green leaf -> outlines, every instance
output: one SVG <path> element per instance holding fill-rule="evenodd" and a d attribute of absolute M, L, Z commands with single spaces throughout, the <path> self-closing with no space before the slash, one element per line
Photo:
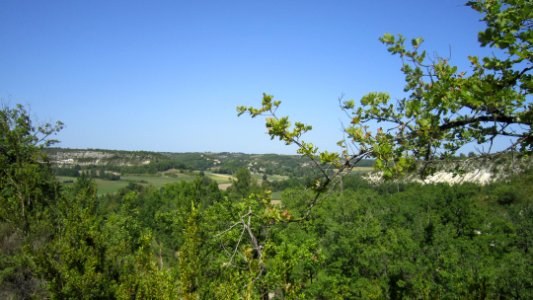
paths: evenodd
<path fill-rule="evenodd" d="M 348 100 L 343 103 L 343 109 L 353 109 L 355 105 L 354 100 Z"/>
<path fill-rule="evenodd" d="M 385 44 L 393 44 L 395 41 L 395 36 L 389 33 L 385 33 L 380 39 L 381 42 Z"/>
<path fill-rule="evenodd" d="M 412 45 L 415 49 L 419 47 L 423 41 L 423 38 L 419 37 L 419 38 L 412 39 L 411 41 Z"/>

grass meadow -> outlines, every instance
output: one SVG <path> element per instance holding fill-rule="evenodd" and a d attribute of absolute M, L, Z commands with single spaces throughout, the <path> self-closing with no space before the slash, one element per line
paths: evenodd
<path fill-rule="evenodd" d="M 145 185 L 151 185 L 157 188 L 159 188 L 167 184 L 175 183 L 181 181 L 192 181 L 198 175 L 194 173 L 178 173 L 180 174 L 172 173 L 160 173 L 156 174 L 127 174 L 121 176 L 120 180 L 107 180 L 98 178 L 94 179 L 97 186 L 99 196 L 100 195 L 110 193 L 114 193 L 127 186 L 128 184 L 133 183 Z M 210 173 L 206 173 L 205 175 L 214 180 L 219 184 L 226 185 L 231 183 L 231 176 L 229 175 Z M 64 183 L 72 182 L 76 182 L 76 177 L 62 176 L 57 176 L 58 180 Z"/>

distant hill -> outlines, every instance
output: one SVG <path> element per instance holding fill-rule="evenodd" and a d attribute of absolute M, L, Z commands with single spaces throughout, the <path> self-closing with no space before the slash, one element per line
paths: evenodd
<path fill-rule="evenodd" d="M 53 164 L 57 166 L 111 166 L 138 166 L 147 165 L 164 157 L 162 155 L 154 152 L 136 151 L 103 150 L 101 149 L 79 149 L 57 148 L 46 148 L 45 151 Z"/>
<path fill-rule="evenodd" d="M 188 152 L 184 153 L 87 149 L 47 148 L 45 151 L 58 174 L 72 176 L 80 170 L 100 169 L 99 174 L 154 174 L 170 170 L 201 171 L 222 174 L 234 174 L 238 169 L 245 168 L 256 174 L 275 175 L 281 175 L 285 177 L 304 177 L 316 171 L 308 158 L 296 155 L 262 154 L 250 154 L 230 152 L 215 153 L 211 152 Z M 434 172 L 429 176 L 421 179 L 415 172 L 407 176 L 406 180 L 424 183 L 434 183 L 443 182 L 454 184 L 469 182 L 485 184 L 498 180 L 504 180 L 511 175 L 519 173 L 532 167 L 533 159 L 526 157 L 516 158 L 510 153 L 486 158 L 467 157 L 459 158 L 455 161 L 439 162 L 432 165 Z M 373 166 L 374 160 L 363 160 L 357 166 L 365 172 L 369 172 L 369 167 Z M 380 182 L 382 179 L 379 173 L 370 172 L 365 177 L 372 182 Z"/>
<path fill-rule="evenodd" d="M 172 169 L 177 169 L 214 172 L 214 173 L 231 174 L 241 168 L 248 168 L 251 172 L 271 175 L 300 176 L 309 171 L 312 167 L 309 159 L 296 155 L 260 154 L 251 154 L 228 152 L 215 153 L 209 152 L 200 153 L 196 152 L 180 153 L 162 152 L 132 151 L 92 149 L 46 148 L 46 152 L 53 165 L 57 168 L 98 168 L 125 173 L 151 173 L 160 172 Z M 364 160 L 357 165 L 361 167 L 368 167 L 373 165 L 373 160 Z"/>

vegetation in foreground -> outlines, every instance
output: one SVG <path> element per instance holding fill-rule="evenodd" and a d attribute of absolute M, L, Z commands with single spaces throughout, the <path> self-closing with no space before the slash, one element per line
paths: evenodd
<path fill-rule="evenodd" d="M 474 185 L 447 186 L 388 183 L 372 186 L 356 175 L 344 177 L 343 189 L 333 188 L 315 207 L 312 216 L 305 222 L 293 222 L 306 214 L 307 201 L 313 190 L 303 187 L 288 188 L 283 192 L 281 204 L 271 204 L 268 191 L 258 185 L 247 169 L 239 171 L 233 186 L 226 191 L 219 190 L 216 182 L 205 176 L 157 188 L 131 184 L 117 193 L 98 197 L 94 181 L 82 176 L 69 186 L 59 184 L 41 152 L 18 126 L 2 142 L 11 149 L 2 155 L 2 187 L 0 281 L 1 298 L 27 298 L 212 299 L 265 299 L 269 296 L 281 299 L 392 299 L 415 298 L 431 299 L 484 298 L 504 298 L 527 299 L 533 297 L 533 255 L 531 250 L 533 239 L 533 173 L 529 172 L 509 181 L 483 187 Z M 262 245 L 261 257 L 253 248 L 255 244 Z M 246 230 L 254 231 L 256 240 L 250 240 Z"/>
<path fill-rule="evenodd" d="M 488 27 L 479 35 L 482 45 L 496 46 L 509 55 L 505 58 L 473 59 L 474 75 L 465 77 L 444 61 L 438 61 L 429 67 L 432 84 L 422 81 L 423 55 L 418 52 L 419 40 L 412 40 L 413 51 L 405 50 L 403 39 L 386 35 L 382 39 L 391 52 L 413 60 L 414 67 L 404 66 L 408 90 L 414 93 L 397 109 L 387 109 L 389 98 L 383 94 L 372 94 L 362 99 L 362 108 L 354 113 L 348 136 L 362 151 L 351 156 L 322 152 L 300 138 L 310 127 L 298 122 L 292 130 L 287 118 L 277 118 L 274 113 L 280 103 L 265 95 L 261 108 L 240 108 L 255 116 L 267 112 L 273 113 L 267 124 L 271 136 L 299 146 L 299 152 L 312 160 L 320 175 L 313 181 L 285 189 L 280 203 L 272 203 L 268 187 L 259 185 L 247 169 L 237 171 L 231 189 L 220 191 L 216 182 L 205 176 L 157 188 L 131 184 L 118 193 L 97 197 L 95 182 L 82 175 L 69 187 L 59 183 L 43 151 L 53 141 L 46 138 L 61 128 L 61 124 L 34 127 L 26 111 L 21 107 L 0 109 L 0 201 L 0 298 L 145 299 L 359 299 L 533 299 L 533 225 L 532 172 L 486 186 L 462 185 L 458 186 L 402 184 L 392 182 L 371 186 L 356 176 L 344 176 L 342 185 L 333 185 L 354 162 L 368 156 L 376 158 L 376 167 L 391 177 L 409 168 L 417 157 L 430 162 L 438 156 L 446 158 L 468 142 L 484 143 L 499 135 L 516 137 L 508 151 L 515 148 L 525 155 L 531 154 L 531 106 L 526 97 L 531 91 L 531 12 L 528 1 L 506 1 L 486 0 L 466 3 L 483 14 Z M 359 125 L 373 119 L 409 122 L 385 132 L 381 128 L 374 134 Z M 470 107 L 472 115 L 462 115 L 464 107 Z M 353 103 L 346 102 L 345 109 L 353 109 Z M 412 138 L 403 144 L 399 138 Z M 338 164 L 344 158 L 346 167 Z"/>

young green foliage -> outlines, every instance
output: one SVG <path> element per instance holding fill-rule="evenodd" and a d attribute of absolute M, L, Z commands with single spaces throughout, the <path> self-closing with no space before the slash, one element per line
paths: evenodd
<path fill-rule="evenodd" d="M 362 97 L 358 104 L 353 100 L 341 102 L 341 108 L 350 117 L 350 124 L 344 128 L 347 139 L 340 142 L 341 154 L 321 153 L 311 144 L 301 140 L 301 135 L 312 128 L 297 122 L 292 128 L 288 117 L 277 118 L 275 113 L 281 101 L 273 101 L 273 96 L 264 94 L 261 108 L 238 107 L 239 115 L 247 112 L 253 117 L 269 113 L 266 123 L 271 138 L 278 138 L 288 144 L 295 144 L 299 147 L 298 153 L 308 157 L 320 164 L 330 164 L 338 168 L 345 165 L 352 165 L 351 160 L 366 156 L 376 159 L 375 168 L 380 170 L 385 178 L 390 178 L 417 167 L 417 161 L 431 162 L 438 160 L 453 158 L 461 148 L 468 144 L 479 144 L 483 146 L 482 154 L 493 155 L 492 146 L 497 138 L 505 137 L 511 140 L 504 151 L 518 151 L 522 154 L 529 154 L 533 149 L 533 106 L 530 93 L 533 89 L 532 70 L 532 51 L 533 37 L 531 0 L 477 0 L 465 4 L 482 13 L 487 27 L 478 37 L 481 46 L 497 48 L 499 54 L 481 58 L 469 56 L 472 67 L 470 71 L 460 71 L 444 57 L 428 58 L 426 50 L 421 50 L 423 38 L 413 38 L 408 45 L 402 35 L 384 34 L 380 39 L 390 53 L 399 56 L 402 62 L 401 70 L 405 76 L 405 97 L 395 100 L 386 92 L 372 92 Z M 356 153 L 348 153 L 346 144 L 351 144 Z M 421 172 L 425 175 L 430 169 L 425 163 Z M 328 183 L 328 174 L 323 174 Z M 378 122 L 377 130 L 373 125 Z"/>
<path fill-rule="evenodd" d="M 530 153 L 533 145 L 533 107 L 530 96 L 533 86 L 531 77 L 533 32 L 531 25 L 533 14 L 530 1 L 469 1 L 467 5 L 484 14 L 483 20 L 488 27 L 478 35 L 481 46 L 499 48 L 499 54 L 482 58 L 469 56 L 473 68 L 469 71 L 460 71 L 445 58 L 428 59 L 425 51 L 420 50 L 422 38 L 411 39 L 410 46 L 406 45 L 406 39 L 400 35 L 385 34 L 379 40 L 387 46 L 389 53 L 400 56 L 406 84 L 404 90 L 409 95 L 393 102 L 387 93 L 370 93 L 362 97 L 359 107 L 352 101 L 346 101 L 341 107 L 350 114 L 352 125 L 346 130 L 350 138 L 361 147 L 371 148 L 378 169 L 384 170 L 386 176 L 402 172 L 419 160 L 429 162 L 433 160 L 451 158 L 466 144 L 476 143 L 488 146 L 482 154 L 492 154 L 492 145 L 497 137 L 507 137 L 513 140 L 504 151 L 517 150 L 524 154 Z M 383 127 L 374 132 L 370 131 L 368 124 L 373 122 L 381 123 Z"/>
<path fill-rule="evenodd" d="M 293 127 L 288 116 L 278 117 L 276 112 L 282 102 L 278 100 L 274 100 L 273 96 L 263 93 L 262 106 L 258 108 L 242 106 L 237 107 L 239 117 L 246 112 L 253 118 L 260 116 L 266 116 L 266 126 L 271 139 L 278 139 L 288 145 L 294 145 L 298 146 L 297 153 L 310 159 L 320 174 L 313 189 L 316 191 L 315 196 L 309 200 L 308 207 L 308 211 L 305 218 L 309 217 L 312 208 L 316 203 L 321 195 L 327 188 L 332 181 L 340 176 L 345 171 L 367 156 L 369 152 L 365 149 L 361 149 L 358 153 L 352 154 L 348 152 L 347 145 L 343 142 L 338 143 L 342 148 L 342 154 L 333 152 L 321 151 L 314 145 L 302 139 L 303 134 L 311 130 L 312 126 L 299 122 L 295 122 Z"/>

